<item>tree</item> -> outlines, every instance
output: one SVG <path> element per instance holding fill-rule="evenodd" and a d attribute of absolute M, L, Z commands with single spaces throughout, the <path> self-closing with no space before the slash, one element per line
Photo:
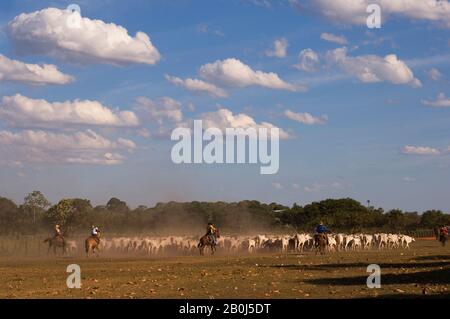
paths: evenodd
<path fill-rule="evenodd" d="M 65 226 L 66 226 L 68 221 L 73 213 L 74 209 L 71 199 L 63 199 L 57 204 L 51 207 L 46 213 L 46 217 L 48 221 L 52 224 L 59 224 L 64 227 Z"/>
<path fill-rule="evenodd" d="M 16 204 L 12 201 L 6 198 L 0 197 L 0 232 L 4 233 L 9 232 L 15 228 L 17 221 L 17 217 L 18 209 Z"/>
<path fill-rule="evenodd" d="M 445 216 L 442 211 L 438 210 L 428 210 L 422 214 L 421 220 L 421 224 L 422 226 L 432 228 L 443 225 L 445 222 Z"/>
<path fill-rule="evenodd" d="M 31 210 L 33 214 L 33 224 L 36 224 L 36 211 L 41 210 L 46 210 L 51 205 L 50 203 L 40 191 L 32 191 L 34 192 L 28 194 L 24 199 L 24 204 L 22 205 L 26 208 Z"/>
<path fill-rule="evenodd" d="M 401 229 L 403 229 L 406 224 L 406 219 L 405 221 L 404 215 L 402 211 L 398 209 L 394 209 L 385 214 L 387 225 L 390 230 L 397 231 Z"/>
<path fill-rule="evenodd" d="M 126 202 L 119 200 L 121 199 L 116 198 L 112 198 L 108 201 L 107 206 L 108 210 L 119 212 L 128 212 L 129 210 L 128 206 L 127 206 Z"/>

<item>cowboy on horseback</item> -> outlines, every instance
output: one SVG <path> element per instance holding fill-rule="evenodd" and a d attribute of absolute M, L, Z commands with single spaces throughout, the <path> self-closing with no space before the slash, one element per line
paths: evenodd
<path fill-rule="evenodd" d="M 320 221 L 319 225 L 315 228 L 317 234 L 325 234 L 329 232 L 329 231 L 325 225 L 324 225 L 322 221 Z"/>
<path fill-rule="evenodd" d="M 87 257 L 89 257 L 89 253 L 95 253 L 98 257 L 98 255 L 100 248 L 100 231 L 98 227 L 93 225 L 92 224 L 91 231 L 91 235 L 85 241 L 85 249 Z"/>
<path fill-rule="evenodd" d="M 315 242 L 317 245 L 319 237 L 323 237 L 326 241 L 327 245 L 328 245 L 328 236 L 325 234 L 329 233 L 329 232 L 328 228 L 324 225 L 322 221 L 320 221 L 319 225 L 316 227 L 315 232 L 314 239 L 315 237 Z"/>
<path fill-rule="evenodd" d="M 443 226 L 440 228 L 440 232 L 441 236 L 448 236 L 449 234 L 449 230 L 448 226 Z"/>
<path fill-rule="evenodd" d="M 54 228 L 54 239 L 60 238 L 64 244 L 65 240 L 62 233 L 61 228 L 59 224 L 56 224 Z"/>
<path fill-rule="evenodd" d="M 62 248 L 63 255 L 66 251 L 66 242 L 63 236 L 60 225 L 56 224 L 54 227 L 54 233 L 53 237 L 49 237 L 44 240 L 44 243 L 48 243 L 48 252 L 46 253 L 49 253 L 51 248 L 53 247 L 53 251 L 56 255 L 56 248 L 58 247 Z"/>
<path fill-rule="evenodd" d="M 213 244 L 217 245 L 217 240 L 216 235 L 217 229 L 210 221 L 207 226 L 207 229 L 206 234 L 208 237 L 211 243 L 215 243 Z"/>
<path fill-rule="evenodd" d="M 91 230 L 91 236 L 94 237 L 98 237 L 99 235 L 99 228 L 96 226 L 92 225 Z"/>

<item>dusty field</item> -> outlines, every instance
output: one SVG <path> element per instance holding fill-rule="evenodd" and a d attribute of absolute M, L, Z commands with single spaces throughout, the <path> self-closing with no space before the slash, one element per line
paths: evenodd
<path fill-rule="evenodd" d="M 439 297 L 450 298 L 450 245 L 442 249 L 436 241 L 418 240 L 410 250 L 368 251 L 331 253 L 325 256 L 316 256 L 312 253 L 280 255 L 276 254 L 229 256 L 220 255 L 149 258 L 135 256 L 87 258 L 52 257 L 42 258 L 0 257 L 0 298 L 348 298 L 381 297 Z M 68 289 L 66 285 L 66 266 L 73 263 L 80 265 L 81 269 L 82 285 L 81 289 Z M 382 273 L 380 289 L 368 289 L 366 285 L 367 274 L 366 267 L 370 264 L 380 264 Z"/>

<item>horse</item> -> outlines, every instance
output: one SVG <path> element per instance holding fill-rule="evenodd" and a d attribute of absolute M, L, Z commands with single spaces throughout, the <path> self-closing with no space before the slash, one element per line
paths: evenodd
<path fill-rule="evenodd" d="M 215 242 L 210 240 L 210 235 L 206 234 L 200 238 L 199 244 L 197 246 L 199 249 L 200 255 L 204 255 L 204 249 L 206 246 L 210 246 L 211 250 L 211 255 L 213 255 L 216 250 L 216 244 Z M 220 234 L 218 229 L 217 228 L 214 234 L 217 239 L 220 238 Z"/>
<path fill-rule="evenodd" d="M 56 256 L 57 252 L 57 248 L 62 248 L 62 253 L 65 254 L 66 252 L 66 242 L 62 236 L 55 236 L 53 237 L 45 238 L 44 243 L 48 243 L 49 246 L 48 247 L 47 256 L 49 253 L 51 248 L 53 247 L 53 251 Z"/>
<path fill-rule="evenodd" d="M 444 247 L 446 243 L 447 240 L 449 240 L 449 236 L 448 234 L 440 233 L 439 236 L 439 241 L 442 245 Z"/>
<path fill-rule="evenodd" d="M 328 245 L 328 238 L 326 234 L 315 234 L 314 237 L 314 246 L 316 251 L 316 255 L 319 253 L 323 255 L 326 253 L 326 248 Z"/>
<path fill-rule="evenodd" d="M 91 252 L 96 254 L 97 258 L 98 257 L 98 253 L 100 249 L 100 233 L 99 231 L 97 236 L 92 236 L 88 237 L 85 241 L 85 246 L 86 256 L 89 257 L 89 253 Z"/>
<path fill-rule="evenodd" d="M 434 230 L 434 234 L 437 241 L 438 240 L 439 242 L 440 236 L 440 231 L 439 227 L 436 227 L 432 230 Z"/>

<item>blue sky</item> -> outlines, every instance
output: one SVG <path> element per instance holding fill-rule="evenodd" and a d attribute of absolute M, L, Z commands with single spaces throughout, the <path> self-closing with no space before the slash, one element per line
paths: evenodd
<path fill-rule="evenodd" d="M 19 80 L 0 64 L 0 114 L 0 194 L 21 202 L 26 193 L 36 189 L 41 190 L 52 202 L 64 197 L 87 197 L 95 204 L 103 204 L 114 195 L 134 206 L 139 204 L 152 205 L 160 201 L 220 200 L 233 201 L 249 199 L 290 204 L 296 202 L 301 204 L 332 197 L 352 197 L 363 202 L 369 199 L 376 206 L 420 211 L 430 208 L 449 210 L 448 190 L 450 186 L 449 159 L 450 135 L 450 13 L 449 8 L 423 8 L 412 0 L 403 2 L 403 8 L 393 8 L 380 1 L 383 19 L 381 29 L 370 29 L 354 17 L 366 12 L 345 10 L 345 0 L 333 1 L 343 6 L 329 9 L 325 0 L 307 1 L 306 9 L 299 9 L 297 1 L 230 0 L 226 1 L 78 1 L 82 17 L 122 26 L 133 40 L 138 31 L 149 36 L 153 50 L 145 53 L 132 46 L 116 46 L 108 55 L 100 53 L 102 41 L 87 41 L 76 54 L 65 47 L 62 40 L 81 41 L 96 28 L 60 34 L 60 40 L 41 32 L 52 15 L 34 16 L 34 28 L 20 21 L 12 27 L 10 22 L 22 13 L 31 14 L 51 7 L 63 10 L 74 1 L 1 1 L 0 6 L 0 55 L 12 60 L 31 65 L 53 64 L 63 74 L 74 78 L 70 83 L 42 84 L 30 83 L 29 74 Z M 290 137 L 280 141 L 280 171 L 274 175 L 259 175 L 259 165 L 174 165 L 169 155 L 174 142 L 157 130 L 169 131 L 180 122 L 170 116 L 181 112 L 183 120 L 199 118 L 225 108 L 234 114 L 245 114 L 257 123 L 268 122 L 286 131 Z M 90 122 L 73 125 L 57 119 L 36 124 L 36 114 L 21 114 L 20 102 L 11 103 L 4 99 L 18 94 L 32 102 L 43 99 L 49 104 L 68 101 L 85 100 L 95 101 L 118 114 L 124 111 L 134 112 L 140 125 L 101 125 Z M 232 58 L 254 71 L 273 72 L 285 83 L 306 89 L 291 90 L 251 83 L 239 86 L 202 73 L 200 67 L 217 61 L 223 63 Z M 109 141 L 113 150 L 68 146 L 56 139 L 90 131 Z M 175 85 L 166 79 L 165 74 L 184 79 L 199 79 L 225 91 L 228 97 L 221 97 Z M 312 71 L 298 67 L 307 48 L 319 58 Z M 106 152 L 117 154 L 117 163 L 88 162 Z M 29 136 L 38 133 L 56 145 L 49 148 Z M 276 55 L 271 53 L 276 40 L 283 40 L 288 45 Z M 156 61 L 137 61 L 156 50 L 160 54 Z M 326 119 L 320 123 L 304 120 L 307 113 L 314 119 Z M 396 55 L 393 63 L 385 67 L 387 55 Z M 128 63 L 117 63 L 117 59 L 131 54 Z M 285 115 L 287 110 L 298 115 L 297 121 Z M 132 142 L 135 146 L 122 146 L 120 139 Z M 107 35 L 114 39 L 115 27 Z M 337 18 L 328 16 L 335 9 Z M 84 159 L 73 164 L 72 158 Z"/>

